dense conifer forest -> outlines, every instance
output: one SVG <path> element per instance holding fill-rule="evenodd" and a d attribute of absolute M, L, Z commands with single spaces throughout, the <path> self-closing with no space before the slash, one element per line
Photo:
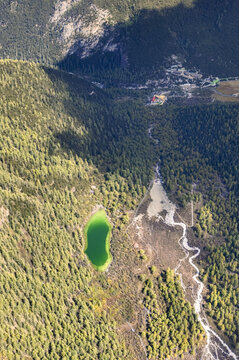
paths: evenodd
<path fill-rule="evenodd" d="M 238 266 L 239 244 L 238 232 L 239 216 L 238 198 L 239 192 L 238 184 L 239 130 L 239 105 L 224 105 L 217 104 L 206 106 L 198 106 L 164 109 L 159 116 L 154 131 L 154 136 L 160 140 L 160 146 L 161 170 L 166 189 L 175 197 L 181 206 L 185 206 L 191 199 L 199 205 L 196 224 L 194 230 L 199 246 L 205 248 L 201 260 L 201 278 L 208 286 L 209 291 L 205 299 L 205 308 L 216 324 L 219 330 L 223 331 L 229 338 L 234 347 L 239 348 L 239 310 Z"/>
<path fill-rule="evenodd" d="M 174 358 L 178 356 L 182 356 L 189 351 L 194 354 L 196 349 L 203 339 L 204 332 L 195 315 L 189 302 L 186 301 L 182 290 L 179 277 L 176 277 L 173 271 L 169 269 L 158 276 L 157 270 L 154 266 L 151 271 L 153 276 L 146 279 L 142 276 L 143 286 L 142 291 L 144 295 L 144 303 L 146 308 L 149 313 L 147 330 L 141 334 L 148 339 L 148 353 L 149 359 L 158 359 L 162 360 L 166 358 Z"/>
<path fill-rule="evenodd" d="M 153 166 L 156 160 L 156 152 L 147 134 L 150 117 L 154 115 L 138 101 L 115 101 L 111 95 L 74 76 L 22 61 L 0 60 L 0 70 L 1 143 L 0 150 L 0 264 L 1 268 L 0 277 L 0 352 L 2 358 L 13 359 L 105 359 L 132 359 L 137 357 L 137 346 L 131 344 L 126 334 L 119 330 L 128 321 L 134 321 L 134 312 L 141 298 L 145 297 L 145 307 L 162 306 L 161 299 L 167 304 L 168 297 L 163 286 L 157 289 L 159 304 L 146 295 L 147 282 L 141 295 L 136 294 L 140 281 L 133 275 L 132 268 L 143 261 L 130 245 L 126 230 L 130 215 L 142 198 L 153 175 Z M 172 309 L 161 317 L 169 316 L 170 325 L 175 323 L 175 332 L 169 326 L 165 331 L 170 333 L 170 339 L 152 345 L 152 337 L 157 336 L 150 320 L 142 328 L 149 358 L 154 359 L 157 354 L 180 354 L 195 349 L 194 340 L 203 335 L 190 303 L 185 303 L 180 286 L 171 271 L 165 280 L 158 279 L 159 283 L 172 281 L 172 296 L 180 301 L 180 309 L 184 310 L 192 327 L 185 332 L 185 342 L 176 350 L 176 338 L 184 333 L 175 322 L 171 315 Z M 108 272 L 102 273 L 95 271 L 84 254 L 83 228 L 92 212 L 99 205 L 104 207 L 113 224 L 112 247 L 113 263 Z"/>
<path fill-rule="evenodd" d="M 206 342 L 205 335 L 193 308 L 182 288 L 179 277 L 170 269 L 160 269 L 150 263 L 145 250 L 133 246 L 128 229 L 142 199 L 149 201 L 147 192 L 154 177 L 155 164 L 159 164 L 164 188 L 180 210 L 186 209 L 192 200 L 194 207 L 194 224 L 189 230 L 190 241 L 202 250 L 197 262 L 200 269 L 200 278 L 205 285 L 202 305 L 211 325 L 235 351 L 239 351 L 239 239 L 238 235 L 239 225 L 239 106 L 235 104 L 220 104 L 183 106 L 173 105 L 170 100 L 162 107 L 145 106 L 148 90 L 134 91 L 118 86 L 159 78 L 173 53 L 185 60 L 184 65 L 199 70 L 205 75 L 225 76 L 238 75 L 238 1 L 198 0 L 121 0 L 63 1 L 63 11 L 58 0 L 28 0 L 10 1 L 0 0 L 0 282 L 0 359 L 138 360 L 146 350 L 148 360 L 175 359 L 194 356 Z M 84 228 L 90 217 L 98 208 L 104 208 L 112 226 L 111 249 L 113 261 L 108 270 L 104 272 L 94 270 L 84 253 Z M 89 30 L 92 25 L 91 8 L 109 15 L 103 25 L 104 33 L 95 52 L 81 59 L 79 49 L 73 55 L 62 40 L 65 26 L 68 30 L 83 17 L 85 22 L 79 24 Z M 69 36 L 73 48 L 78 46 L 83 38 L 73 31 Z M 116 44 L 115 51 L 100 51 L 106 44 Z M 94 85 L 93 79 L 106 84 L 111 88 L 102 89 Z"/>

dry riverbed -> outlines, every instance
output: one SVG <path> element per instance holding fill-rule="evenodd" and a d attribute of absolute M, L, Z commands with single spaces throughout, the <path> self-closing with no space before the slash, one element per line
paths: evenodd
<path fill-rule="evenodd" d="M 179 226 L 174 227 L 166 225 L 163 220 L 172 205 L 169 201 L 167 196 L 162 186 L 159 182 L 154 182 L 149 192 L 138 209 L 128 230 L 129 235 L 133 244 L 135 251 L 143 249 L 147 258 L 142 264 L 134 269 L 135 276 L 143 273 L 147 273 L 149 267 L 155 265 L 161 271 L 168 268 L 177 269 L 182 275 L 183 286 L 185 287 L 185 296 L 193 305 L 195 298 L 197 287 L 192 281 L 192 277 L 195 273 L 194 270 L 187 261 L 185 253 L 179 243 L 179 239 L 183 236 L 182 228 Z M 134 327 L 136 330 L 145 319 L 145 314 L 139 313 Z M 183 211 L 182 216 L 187 219 L 191 224 L 191 206 L 187 206 L 189 207 Z M 199 354 L 195 355 L 186 354 L 184 358 L 187 360 L 195 360 L 200 358 Z M 176 221 L 183 221 L 179 217 L 181 213 L 179 209 L 175 215 Z M 162 215 L 162 219 L 159 219 L 158 214 Z"/>
<path fill-rule="evenodd" d="M 176 208 L 175 204 L 169 200 L 160 180 L 159 168 L 156 169 L 157 176 L 151 187 L 149 192 L 137 210 L 132 222 L 128 230 L 135 249 L 143 249 L 146 255 L 146 259 L 142 265 L 134 269 L 135 275 L 139 274 L 146 273 L 150 266 L 155 265 L 160 271 L 170 267 L 180 276 L 183 289 L 186 297 L 194 307 L 196 313 L 200 322 L 206 333 L 206 342 L 201 350 L 202 354 L 197 353 L 195 356 L 187 355 L 187 359 L 218 360 L 222 360 L 237 359 L 236 355 L 230 349 L 226 343 L 209 324 L 208 320 L 203 311 L 203 296 L 205 295 L 206 289 L 199 278 L 199 267 L 195 264 L 195 259 L 200 256 L 201 246 L 195 247 L 191 238 L 194 232 L 188 231 L 194 222 L 194 218 L 193 204 L 183 211 Z"/>
<path fill-rule="evenodd" d="M 179 243 L 179 241 L 182 236 L 182 228 L 178 226 L 176 227 L 169 226 L 164 223 L 163 219 L 159 219 L 155 214 L 160 213 L 164 219 L 171 205 L 168 201 L 167 196 L 161 184 L 157 183 L 152 187 L 150 192 L 143 203 L 139 208 L 129 228 L 129 234 L 133 242 L 134 249 L 143 249 L 147 257 L 146 263 L 140 267 L 135 269 L 135 273 L 142 273 L 143 267 L 145 268 L 154 265 L 158 267 L 159 271 L 169 268 L 176 269 L 180 264 L 180 271 L 185 289 L 185 293 L 188 300 L 193 304 L 193 298 L 196 287 L 196 284 L 192 284 L 192 276 L 194 275 L 194 271 L 188 262 L 183 260 L 186 256 L 185 253 Z M 176 220 L 181 221 L 186 218 L 190 224 L 191 222 L 191 207 L 189 206 L 185 209 L 184 209 L 181 217 L 179 208 L 175 216 Z M 154 202 L 151 201 L 152 197 L 157 200 Z"/>

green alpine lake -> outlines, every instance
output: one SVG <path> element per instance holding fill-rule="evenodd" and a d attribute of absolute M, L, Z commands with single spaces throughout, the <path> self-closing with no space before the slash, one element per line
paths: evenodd
<path fill-rule="evenodd" d="M 112 226 L 108 220 L 106 214 L 104 210 L 100 210 L 94 213 L 86 225 L 84 231 L 85 242 L 86 244 L 85 249 L 85 253 L 95 269 L 101 271 L 105 271 L 112 261 L 112 257 L 110 253 L 110 239 Z"/>

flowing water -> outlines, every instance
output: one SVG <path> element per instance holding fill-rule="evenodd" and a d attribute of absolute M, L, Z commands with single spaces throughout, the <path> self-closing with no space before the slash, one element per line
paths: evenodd
<path fill-rule="evenodd" d="M 179 243 L 185 253 L 185 257 L 179 261 L 174 271 L 180 275 L 183 287 L 182 275 L 178 272 L 182 262 L 188 260 L 190 264 L 195 270 L 195 274 L 191 279 L 196 283 L 197 289 L 194 298 L 194 308 L 200 322 L 207 336 L 207 341 L 201 356 L 201 360 L 237 360 L 239 359 L 236 355 L 220 337 L 210 326 L 202 308 L 202 299 L 203 301 L 202 293 L 205 285 L 199 280 L 199 270 L 193 261 L 200 255 L 200 249 L 197 247 L 192 247 L 188 244 L 187 233 L 187 225 L 182 222 L 175 222 L 174 218 L 176 207 L 168 198 L 161 181 L 160 177 L 159 166 L 156 169 L 156 178 L 151 189 L 150 194 L 152 201 L 149 205 L 148 210 L 148 216 L 151 218 L 155 216 L 169 226 L 176 227 L 181 227 L 183 231 L 183 236 L 179 239 Z M 166 215 L 164 219 L 160 214 L 162 210 L 166 210 Z"/>

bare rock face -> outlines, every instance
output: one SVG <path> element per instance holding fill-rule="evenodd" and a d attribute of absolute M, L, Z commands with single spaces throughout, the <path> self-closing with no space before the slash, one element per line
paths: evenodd
<path fill-rule="evenodd" d="M 50 21 L 54 23 L 58 23 L 64 14 L 70 9 L 73 4 L 81 2 L 81 0 L 62 0 L 64 1 L 58 0 L 55 6 L 55 10 L 54 13 L 51 18 Z"/>
<path fill-rule="evenodd" d="M 1 208 L 0 206 L 0 229 L 2 228 L 4 223 L 6 222 L 9 215 L 9 210 L 2 206 Z"/>
<path fill-rule="evenodd" d="M 117 49 L 118 45 L 114 43 L 114 40 L 111 36 L 106 43 L 101 43 L 101 39 L 110 34 L 110 26 L 114 25 L 112 17 L 109 11 L 100 8 L 93 4 L 89 5 L 88 8 L 81 8 L 81 0 L 58 0 L 55 7 L 55 10 L 50 20 L 53 26 L 58 31 L 58 41 L 62 46 L 64 55 L 68 54 L 71 55 L 77 51 L 81 59 L 85 58 L 91 55 L 100 48 L 104 51 L 114 51 Z"/>

